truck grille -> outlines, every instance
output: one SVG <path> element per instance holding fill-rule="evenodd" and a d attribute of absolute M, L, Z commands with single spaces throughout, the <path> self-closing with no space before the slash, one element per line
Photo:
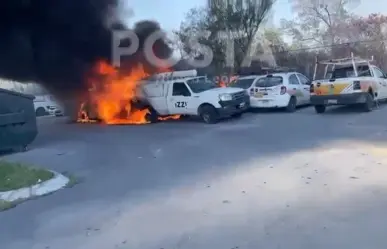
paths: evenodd
<path fill-rule="evenodd" d="M 244 91 L 240 91 L 242 92 L 233 93 L 232 96 L 233 100 L 240 100 L 245 98 L 246 94 L 246 92 Z"/>

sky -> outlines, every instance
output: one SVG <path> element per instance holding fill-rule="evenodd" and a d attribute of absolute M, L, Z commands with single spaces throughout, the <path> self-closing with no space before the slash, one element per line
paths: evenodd
<path fill-rule="evenodd" d="M 179 28 L 181 22 L 184 18 L 186 13 L 193 7 L 203 6 L 206 2 L 206 0 L 126 0 L 133 10 L 134 16 L 128 20 L 130 24 L 143 19 L 151 19 L 159 22 L 164 30 L 169 31 L 175 30 Z M 351 0 L 355 2 L 352 5 L 354 14 L 363 15 L 367 15 L 371 13 L 387 13 L 387 1 L 380 0 L 377 4 L 370 4 L 374 1 L 356 0 Z M 279 25 L 281 18 L 290 19 L 294 18 L 294 14 L 292 12 L 291 3 L 290 5 L 291 0 L 277 0 L 273 8 L 272 19 L 275 25 Z"/>

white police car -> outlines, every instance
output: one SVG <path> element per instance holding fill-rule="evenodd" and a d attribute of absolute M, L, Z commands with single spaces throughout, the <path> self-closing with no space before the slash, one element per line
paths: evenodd
<path fill-rule="evenodd" d="M 300 73 L 296 72 L 282 72 L 260 76 L 255 76 L 251 86 L 248 89 L 250 97 L 250 104 L 251 108 L 286 108 L 287 111 L 294 112 L 298 106 L 310 104 L 310 88 L 311 82 L 307 77 Z M 243 81 L 243 78 L 238 79 Z"/>

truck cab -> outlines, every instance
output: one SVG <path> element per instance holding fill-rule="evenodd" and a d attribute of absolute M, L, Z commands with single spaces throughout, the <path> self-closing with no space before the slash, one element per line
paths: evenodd
<path fill-rule="evenodd" d="M 311 95 L 310 100 L 317 113 L 321 113 L 325 112 L 327 106 L 336 105 L 358 105 L 362 106 L 363 110 L 368 112 L 372 111 L 377 101 L 387 99 L 387 75 L 380 69 L 371 63 L 374 59 L 368 60 L 354 57 L 352 53 L 350 58 L 346 58 L 324 61 L 316 61 L 316 65 L 314 77 L 310 90 Z M 317 65 L 325 65 L 325 71 L 323 79 L 316 79 Z"/>
<path fill-rule="evenodd" d="M 217 123 L 221 118 L 230 117 L 240 117 L 249 107 L 249 98 L 244 89 L 231 87 L 218 87 L 216 83 L 202 76 L 195 76 L 193 77 L 185 77 L 171 78 L 160 81 L 160 80 L 144 82 L 140 84 L 141 88 L 141 101 L 145 102 L 151 111 L 152 120 L 155 120 L 156 118 L 170 115 L 177 115 L 200 116 L 205 123 Z"/>

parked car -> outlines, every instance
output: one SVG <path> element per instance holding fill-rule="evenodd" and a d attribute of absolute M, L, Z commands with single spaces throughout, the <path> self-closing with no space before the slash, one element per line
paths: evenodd
<path fill-rule="evenodd" d="M 246 80 L 246 86 L 248 86 L 252 80 L 252 85 L 248 89 L 250 97 L 250 104 L 251 108 L 285 108 L 289 112 L 294 112 L 298 106 L 306 105 L 310 104 L 310 87 L 311 81 L 303 74 L 296 72 L 282 72 L 280 73 L 275 73 L 262 76 L 257 76 L 249 81 Z"/>
<path fill-rule="evenodd" d="M 63 115 L 63 109 L 60 103 L 56 100 L 54 96 L 49 94 L 45 94 L 47 95 L 43 95 L 35 96 L 34 103 L 36 116 L 45 116 L 49 115 L 54 116 L 59 116 Z"/>

